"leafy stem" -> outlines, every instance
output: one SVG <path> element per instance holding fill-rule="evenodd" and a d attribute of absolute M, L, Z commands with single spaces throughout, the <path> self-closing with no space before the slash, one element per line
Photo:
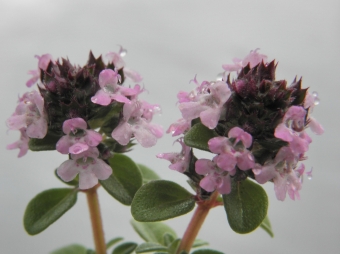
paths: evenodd
<path fill-rule="evenodd" d="M 96 253 L 99 254 L 106 254 L 106 246 L 104 236 L 103 226 L 100 211 L 97 189 L 100 185 L 98 184 L 92 188 L 85 191 L 87 198 L 90 215 L 95 246 Z"/>
<path fill-rule="evenodd" d="M 218 192 L 216 191 L 210 196 L 212 197 L 208 200 L 199 201 L 197 204 L 198 205 L 190 222 L 184 234 L 181 242 L 179 247 L 177 251 L 177 254 L 181 253 L 183 251 L 189 252 L 192 246 L 205 219 L 208 214 L 210 209 L 220 204 L 215 200 L 218 196 Z"/>

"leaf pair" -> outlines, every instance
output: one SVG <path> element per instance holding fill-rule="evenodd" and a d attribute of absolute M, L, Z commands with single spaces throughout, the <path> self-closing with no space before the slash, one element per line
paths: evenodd
<path fill-rule="evenodd" d="M 177 184 L 169 181 L 161 180 L 149 182 L 140 188 L 137 192 L 131 206 L 131 211 L 134 218 L 139 221 L 146 222 L 160 221 L 176 217 L 190 212 L 195 207 L 195 200 L 193 195 Z M 250 180 L 246 179 L 245 181 L 237 182 L 232 181 L 232 189 L 231 193 L 227 195 L 223 195 L 223 201 L 230 227 L 236 232 L 242 234 L 251 232 L 260 226 L 273 236 L 268 218 L 266 218 L 268 206 L 268 199 L 266 194 L 262 187 Z"/>

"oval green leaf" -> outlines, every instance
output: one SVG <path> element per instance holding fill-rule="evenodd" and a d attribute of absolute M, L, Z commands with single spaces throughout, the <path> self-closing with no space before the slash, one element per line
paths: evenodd
<path fill-rule="evenodd" d="M 267 215 L 264 220 L 262 222 L 260 226 L 263 229 L 273 238 L 274 236 L 274 234 L 272 230 L 270 221 Z"/>
<path fill-rule="evenodd" d="M 131 203 L 137 190 L 142 186 L 142 176 L 140 171 L 137 165 L 128 157 L 122 154 L 115 154 L 112 158 L 108 159 L 113 172 L 111 176 L 108 179 L 99 181 L 101 184 L 108 193 L 121 203 L 125 205 L 131 205 Z"/>
<path fill-rule="evenodd" d="M 193 244 L 192 247 L 193 248 L 197 248 L 202 246 L 209 245 L 209 243 L 205 241 L 198 239 L 196 239 Z"/>
<path fill-rule="evenodd" d="M 166 245 L 164 237 L 165 234 L 171 235 L 173 239 L 177 238 L 176 232 L 170 227 L 164 223 L 160 222 L 139 222 L 132 220 L 131 223 L 134 229 L 139 235 L 142 239 L 148 242 L 158 243 L 164 246 L 166 246 Z"/>
<path fill-rule="evenodd" d="M 176 254 L 178 249 L 181 242 L 181 239 L 176 239 L 176 240 L 172 242 L 170 246 L 168 248 L 168 253 L 171 254 Z"/>
<path fill-rule="evenodd" d="M 146 222 L 160 221 L 176 217 L 185 214 L 189 212 L 193 209 L 195 205 L 195 201 L 192 194 L 182 187 L 174 182 L 162 180 L 158 180 L 156 181 L 152 181 L 142 186 L 137 192 L 135 196 L 131 205 L 131 212 L 133 216 L 137 221 Z"/>
<path fill-rule="evenodd" d="M 256 229 L 262 222 L 267 215 L 268 203 L 268 198 L 263 188 L 259 185 L 248 179 L 240 182 L 232 181 L 232 188 L 231 193 L 227 195 L 223 195 L 224 205 L 227 215 L 228 221 L 230 226 L 235 232 L 243 234 L 248 233 Z"/>
<path fill-rule="evenodd" d="M 208 142 L 211 138 L 217 137 L 219 135 L 213 130 L 212 130 L 205 126 L 201 123 L 198 123 L 191 127 L 191 129 L 185 134 L 184 139 L 185 145 L 202 150 L 209 151 Z"/>
<path fill-rule="evenodd" d="M 114 245 L 118 242 L 123 240 L 123 238 L 122 237 L 119 237 L 115 238 L 106 243 L 106 249 L 108 249 Z"/>
<path fill-rule="evenodd" d="M 54 251 L 50 253 L 52 254 L 87 254 L 87 248 L 86 248 L 83 246 L 77 244 L 73 244 L 73 245 L 66 246 Z"/>
<path fill-rule="evenodd" d="M 167 251 L 167 247 L 161 245 L 157 243 L 149 242 L 145 242 L 147 243 L 143 243 L 136 248 L 135 251 L 137 253 L 143 253 L 155 251 Z"/>
<path fill-rule="evenodd" d="M 143 180 L 143 184 L 144 184 L 151 181 L 152 180 L 159 180 L 160 178 L 154 171 L 144 165 L 140 164 L 137 164 L 137 165 L 141 172 Z"/>
<path fill-rule="evenodd" d="M 29 203 L 25 211 L 24 218 L 24 227 L 28 234 L 33 235 L 37 234 L 41 232 L 58 219 L 76 203 L 77 197 L 77 189 L 62 188 L 60 189 L 52 189 L 42 192 L 33 198 Z"/>
<path fill-rule="evenodd" d="M 164 246 L 169 246 L 175 239 L 175 238 L 172 234 L 166 233 L 163 235 L 163 238 Z"/>
<path fill-rule="evenodd" d="M 191 253 L 192 254 L 225 254 L 223 253 L 222 252 L 210 249 L 199 249 L 201 250 L 197 250 Z"/>
<path fill-rule="evenodd" d="M 137 243 L 131 242 L 126 242 L 116 247 L 112 252 L 112 254 L 130 254 L 135 250 L 138 245 Z"/>

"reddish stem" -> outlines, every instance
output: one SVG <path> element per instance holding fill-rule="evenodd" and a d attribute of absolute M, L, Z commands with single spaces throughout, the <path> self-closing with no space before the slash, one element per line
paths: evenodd
<path fill-rule="evenodd" d="M 92 225 L 92 229 L 95 246 L 96 253 L 99 254 L 106 254 L 106 247 L 103 228 L 98 198 L 97 189 L 99 185 L 85 191 L 87 198 L 90 215 Z"/>
<path fill-rule="evenodd" d="M 189 252 L 192 246 L 205 219 L 208 214 L 210 209 L 220 204 L 216 201 L 218 194 L 216 190 L 211 196 L 209 200 L 200 201 L 197 203 L 198 205 L 190 222 L 185 232 L 181 241 L 181 243 L 177 251 L 177 254 L 180 254 L 182 250 L 183 251 Z"/>

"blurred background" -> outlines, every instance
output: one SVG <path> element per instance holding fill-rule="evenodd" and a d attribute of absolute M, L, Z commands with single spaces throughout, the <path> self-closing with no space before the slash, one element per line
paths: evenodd
<path fill-rule="evenodd" d="M 143 83 L 148 92 L 142 97 L 149 102 L 161 104 L 163 115 L 154 117 L 154 122 L 161 123 L 166 130 L 170 124 L 181 117 L 176 105 L 178 90 L 191 91 L 195 86 L 188 81 L 196 74 L 199 81 L 216 79 L 217 74 L 222 72 L 222 64 L 231 63 L 234 56 L 242 58 L 252 50 L 260 47 L 260 53 L 268 55 L 268 60 L 277 59 L 277 79 L 286 79 L 289 83 L 297 76 L 303 76 L 303 86 L 318 92 L 321 102 L 314 110 L 313 115 L 326 128 L 323 136 L 312 135 L 313 141 L 308 152 L 307 169 L 313 168 L 313 179 L 304 181 L 300 201 L 292 201 L 288 198 L 283 202 L 276 200 L 272 184 L 265 185 L 270 201 L 269 215 L 275 235 L 272 240 L 261 228 L 247 235 L 236 234 L 229 227 L 223 207 L 216 208 L 211 211 L 198 237 L 210 242 L 210 247 L 226 253 L 276 253 L 280 254 L 321 253 L 340 253 L 339 230 L 340 225 L 339 142 L 339 112 L 340 4 L 339 0 L 307 1 L 271 1 L 267 0 L 253 1 L 200 1 L 190 0 L 134 1 L 128 0 L 102 1 L 62 0 L 54 1 L 32 0 L 28 1 L 0 0 L 0 34 L 1 114 L 3 121 L 1 127 L 0 208 L 0 253 L 27 253 L 44 254 L 65 245 L 77 243 L 93 248 L 92 233 L 85 196 L 79 193 L 77 204 L 60 219 L 39 235 L 29 236 L 24 230 L 22 223 L 23 214 L 27 204 L 36 194 L 50 188 L 65 187 L 52 173 L 67 157 L 54 152 L 30 152 L 25 156 L 17 160 L 18 150 L 6 150 L 6 145 L 17 140 L 20 133 L 8 130 L 4 122 L 14 111 L 19 96 L 29 90 L 24 84 L 30 77 L 26 72 L 37 68 L 37 60 L 33 56 L 49 53 L 55 58 L 68 57 L 73 64 L 85 65 L 90 49 L 96 56 L 119 50 L 119 45 L 123 45 L 128 51 L 125 60 L 128 67 L 140 72 L 144 78 Z M 127 241 L 143 242 L 128 223 L 132 218 L 129 208 L 120 204 L 100 188 L 100 204 L 102 209 L 106 240 L 122 235 Z M 138 162 L 153 168 L 162 178 L 174 181 L 189 189 L 185 176 L 168 169 L 169 162 L 154 157 L 161 152 L 173 152 L 181 150 L 178 144 L 172 145 L 175 138 L 165 135 L 154 148 L 146 149 L 138 146 L 128 155 Z M 166 221 L 181 237 L 192 214 Z"/>

